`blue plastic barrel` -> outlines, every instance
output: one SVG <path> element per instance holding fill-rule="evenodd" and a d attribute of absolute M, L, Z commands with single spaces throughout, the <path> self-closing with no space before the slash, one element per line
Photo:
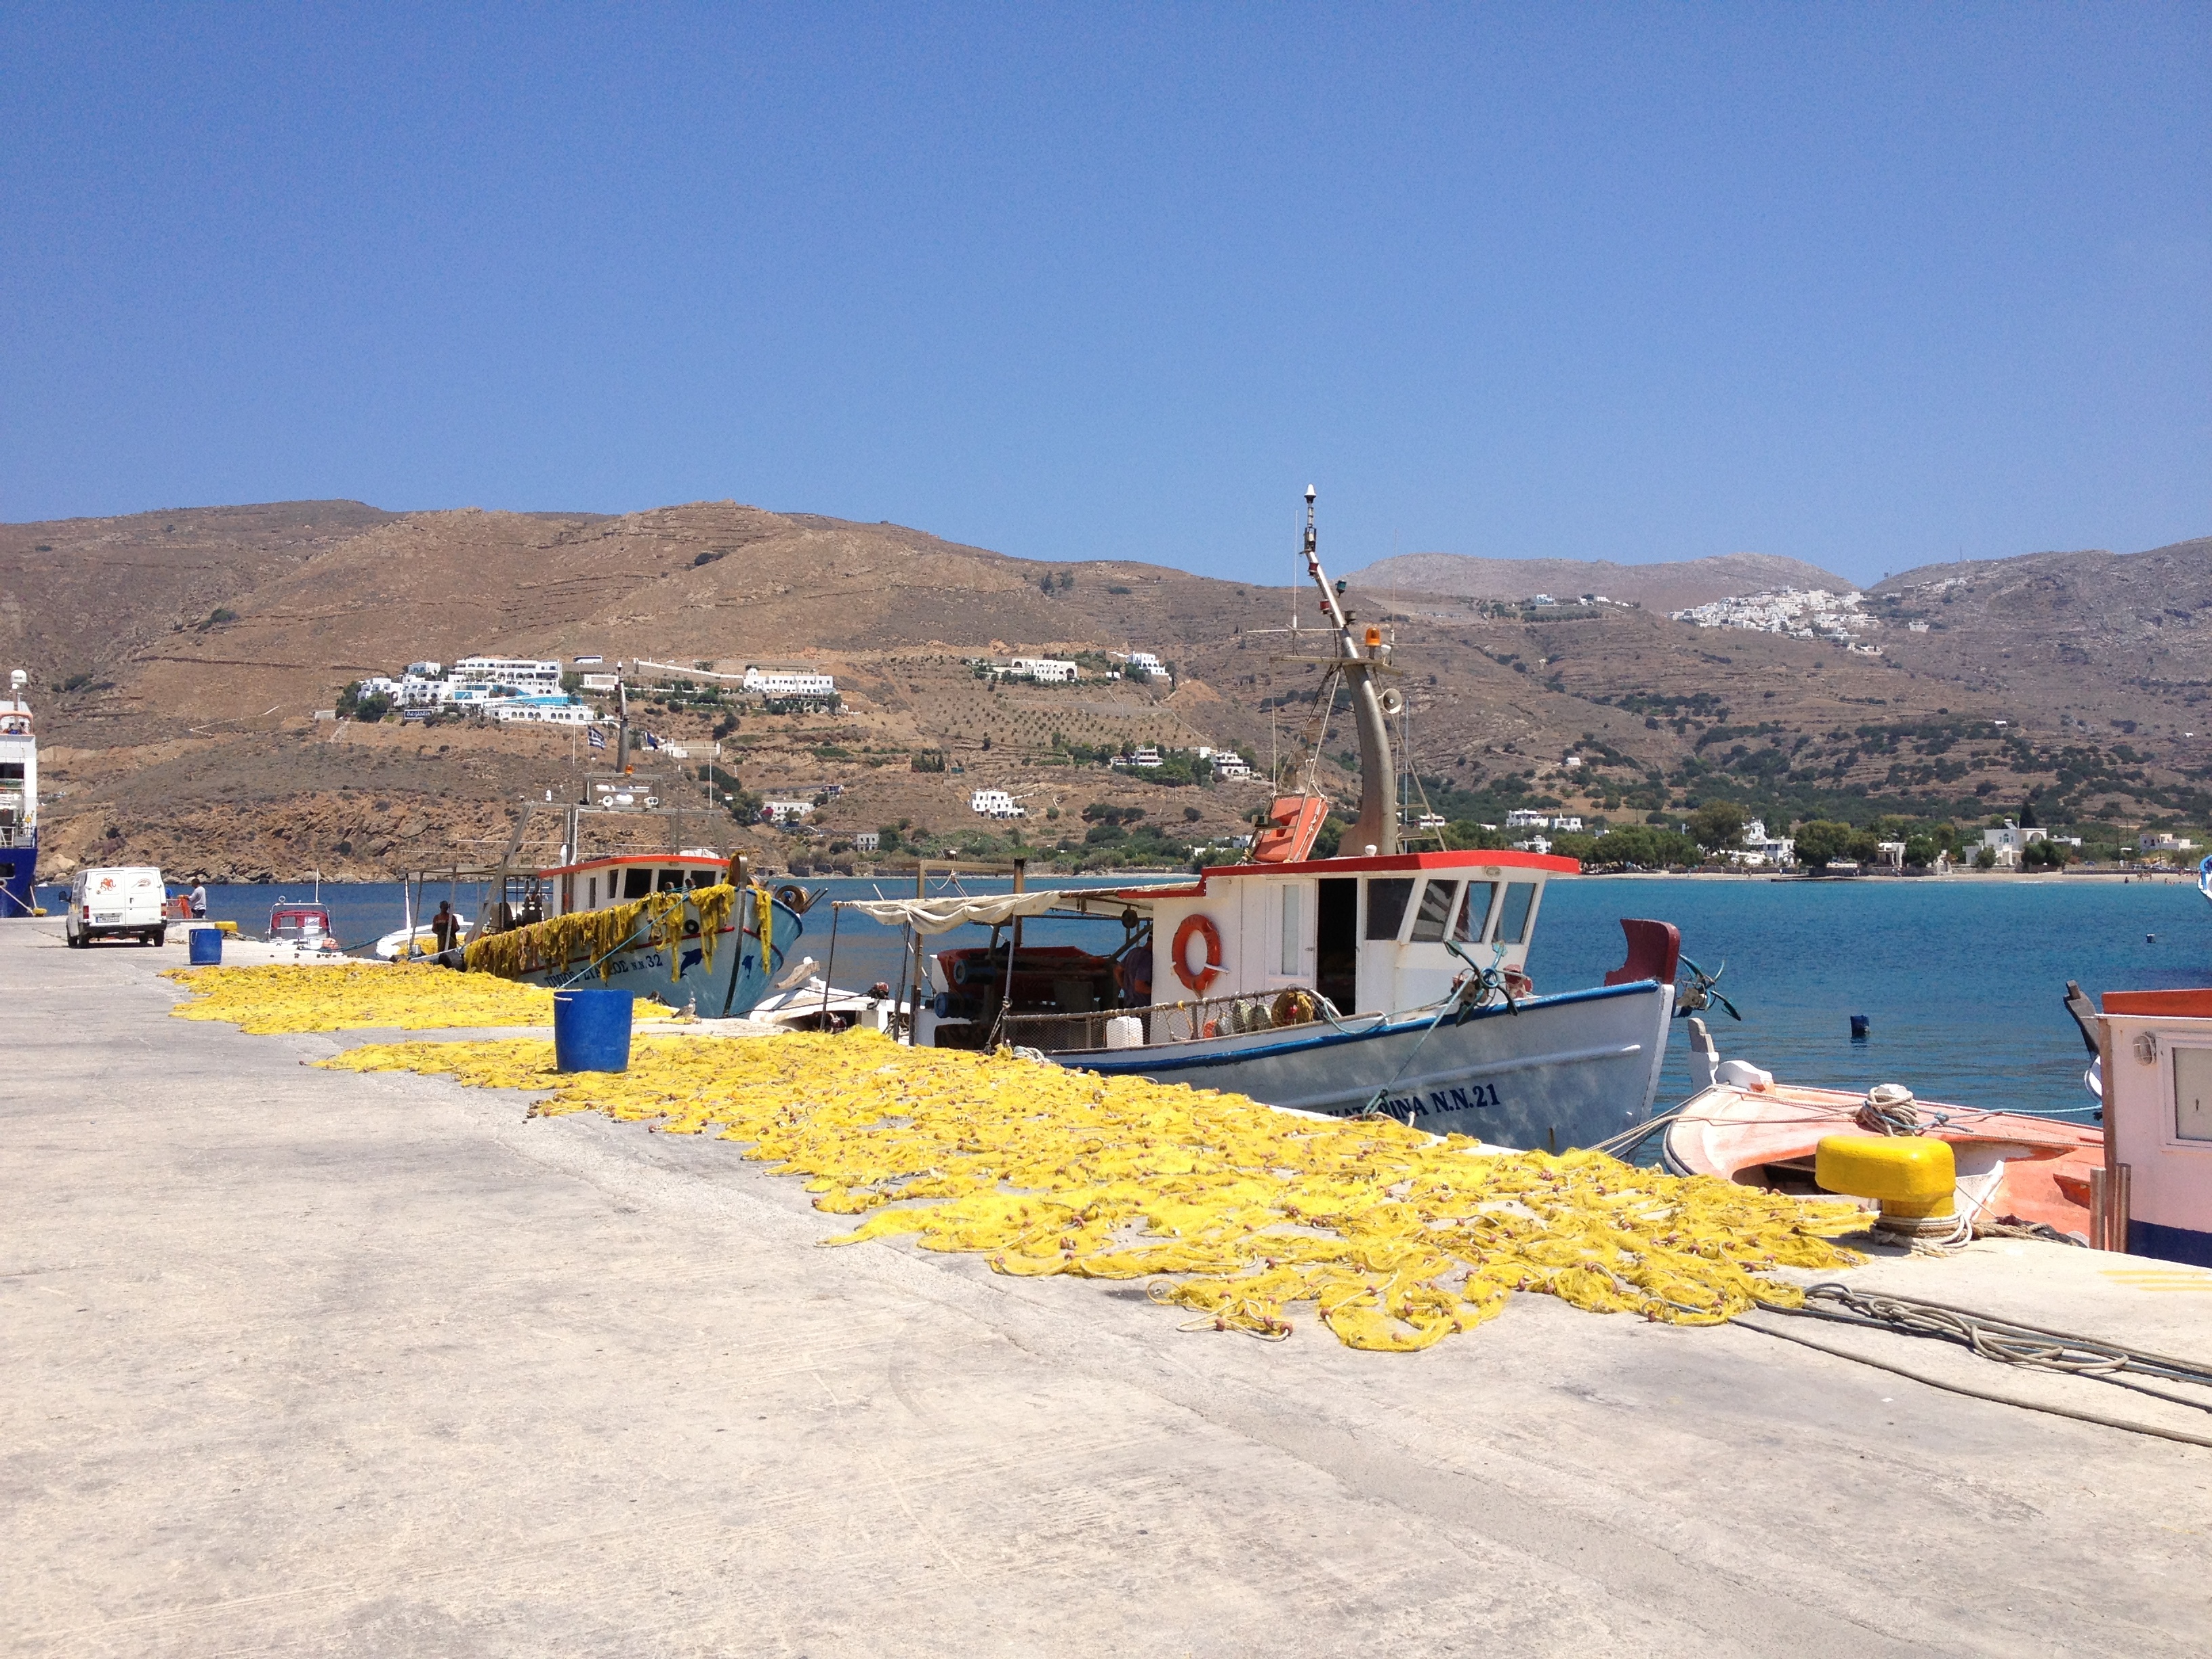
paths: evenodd
<path fill-rule="evenodd" d="M 190 964 L 193 966 L 219 966 L 222 961 L 222 933 L 221 930 L 212 926 L 190 929 L 188 943 Z"/>
<path fill-rule="evenodd" d="M 556 1066 L 558 1072 L 623 1072 L 627 1070 L 630 1047 L 634 994 L 625 989 L 556 990 L 554 1000 L 554 1027 Z"/>

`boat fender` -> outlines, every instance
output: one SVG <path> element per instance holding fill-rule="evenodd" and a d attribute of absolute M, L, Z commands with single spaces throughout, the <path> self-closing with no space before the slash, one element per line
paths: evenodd
<path fill-rule="evenodd" d="M 1222 944 L 1219 931 L 1211 918 L 1200 912 L 1187 915 L 1175 933 L 1171 955 L 1174 970 L 1178 979 L 1194 995 L 1202 996 L 1222 972 Z M 1189 964 L 1188 944 L 1194 933 L 1203 941 L 1204 956 L 1196 971 Z"/>

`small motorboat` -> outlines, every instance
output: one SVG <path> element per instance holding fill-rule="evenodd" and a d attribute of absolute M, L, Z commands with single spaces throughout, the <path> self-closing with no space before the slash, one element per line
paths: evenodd
<path fill-rule="evenodd" d="M 830 986 L 819 975 L 809 975 L 793 982 L 781 984 L 760 999 L 747 1018 L 792 1030 L 839 1030 L 860 1027 L 890 1033 L 903 1030 L 907 1011 L 887 983 L 878 983 L 864 993 Z M 811 957 L 801 967 L 811 965 Z"/>
<path fill-rule="evenodd" d="M 342 948 L 333 932 L 328 910 L 319 903 L 289 902 L 280 898 L 272 908 L 266 937 L 270 945 L 290 945 L 296 953 L 305 956 L 338 955 Z"/>
<path fill-rule="evenodd" d="M 372 947 L 374 954 L 380 959 L 391 961 L 410 957 L 425 957 L 435 955 L 439 948 L 434 928 L 428 922 L 395 930 L 380 938 Z M 463 938 L 469 926 L 469 918 L 457 915 Z"/>
<path fill-rule="evenodd" d="M 1863 1092 L 1786 1084 L 1740 1059 L 1722 1062 L 1701 1018 L 1690 1021 L 1692 1067 L 1705 1085 L 1668 1116 L 1661 1147 L 1662 1164 L 1671 1174 L 1717 1176 L 1742 1184 L 1806 1194 L 1821 1192 L 1814 1177 L 1819 1143 L 1826 1136 L 1859 1133 L 1923 1134 L 1949 1143 L 1956 1165 L 1958 1214 L 1979 1231 L 1996 1225 L 2042 1227 L 2084 1244 L 2091 1242 L 2093 1172 L 2104 1168 L 2106 1139 L 2103 1126 L 2031 1114 L 1998 1112 L 1918 1099 L 1899 1085 L 1881 1085 Z M 2069 1009 L 2080 1021 L 2079 989 L 2069 983 Z"/>

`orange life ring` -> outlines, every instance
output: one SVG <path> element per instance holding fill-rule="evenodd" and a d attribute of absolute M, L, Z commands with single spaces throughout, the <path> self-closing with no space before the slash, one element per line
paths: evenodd
<path fill-rule="evenodd" d="M 1174 936 L 1171 963 L 1177 978 L 1194 995 L 1204 996 L 1209 986 L 1222 975 L 1222 943 L 1218 929 L 1208 916 L 1195 912 L 1184 919 Z M 1188 964 L 1188 944 L 1194 933 L 1203 940 L 1206 954 L 1199 970 L 1194 972 Z"/>

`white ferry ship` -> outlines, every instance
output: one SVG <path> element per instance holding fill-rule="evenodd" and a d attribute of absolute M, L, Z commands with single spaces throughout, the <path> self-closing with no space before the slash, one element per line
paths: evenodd
<path fill-rule="evenodd" d="M 0 917 L 21 917 L 34 914 L 39 808 L 36 745 L 32 710 L 25 697 L 28 676 L 22 669 L 11 672 L 9 696 L 0 699 Z"/>

